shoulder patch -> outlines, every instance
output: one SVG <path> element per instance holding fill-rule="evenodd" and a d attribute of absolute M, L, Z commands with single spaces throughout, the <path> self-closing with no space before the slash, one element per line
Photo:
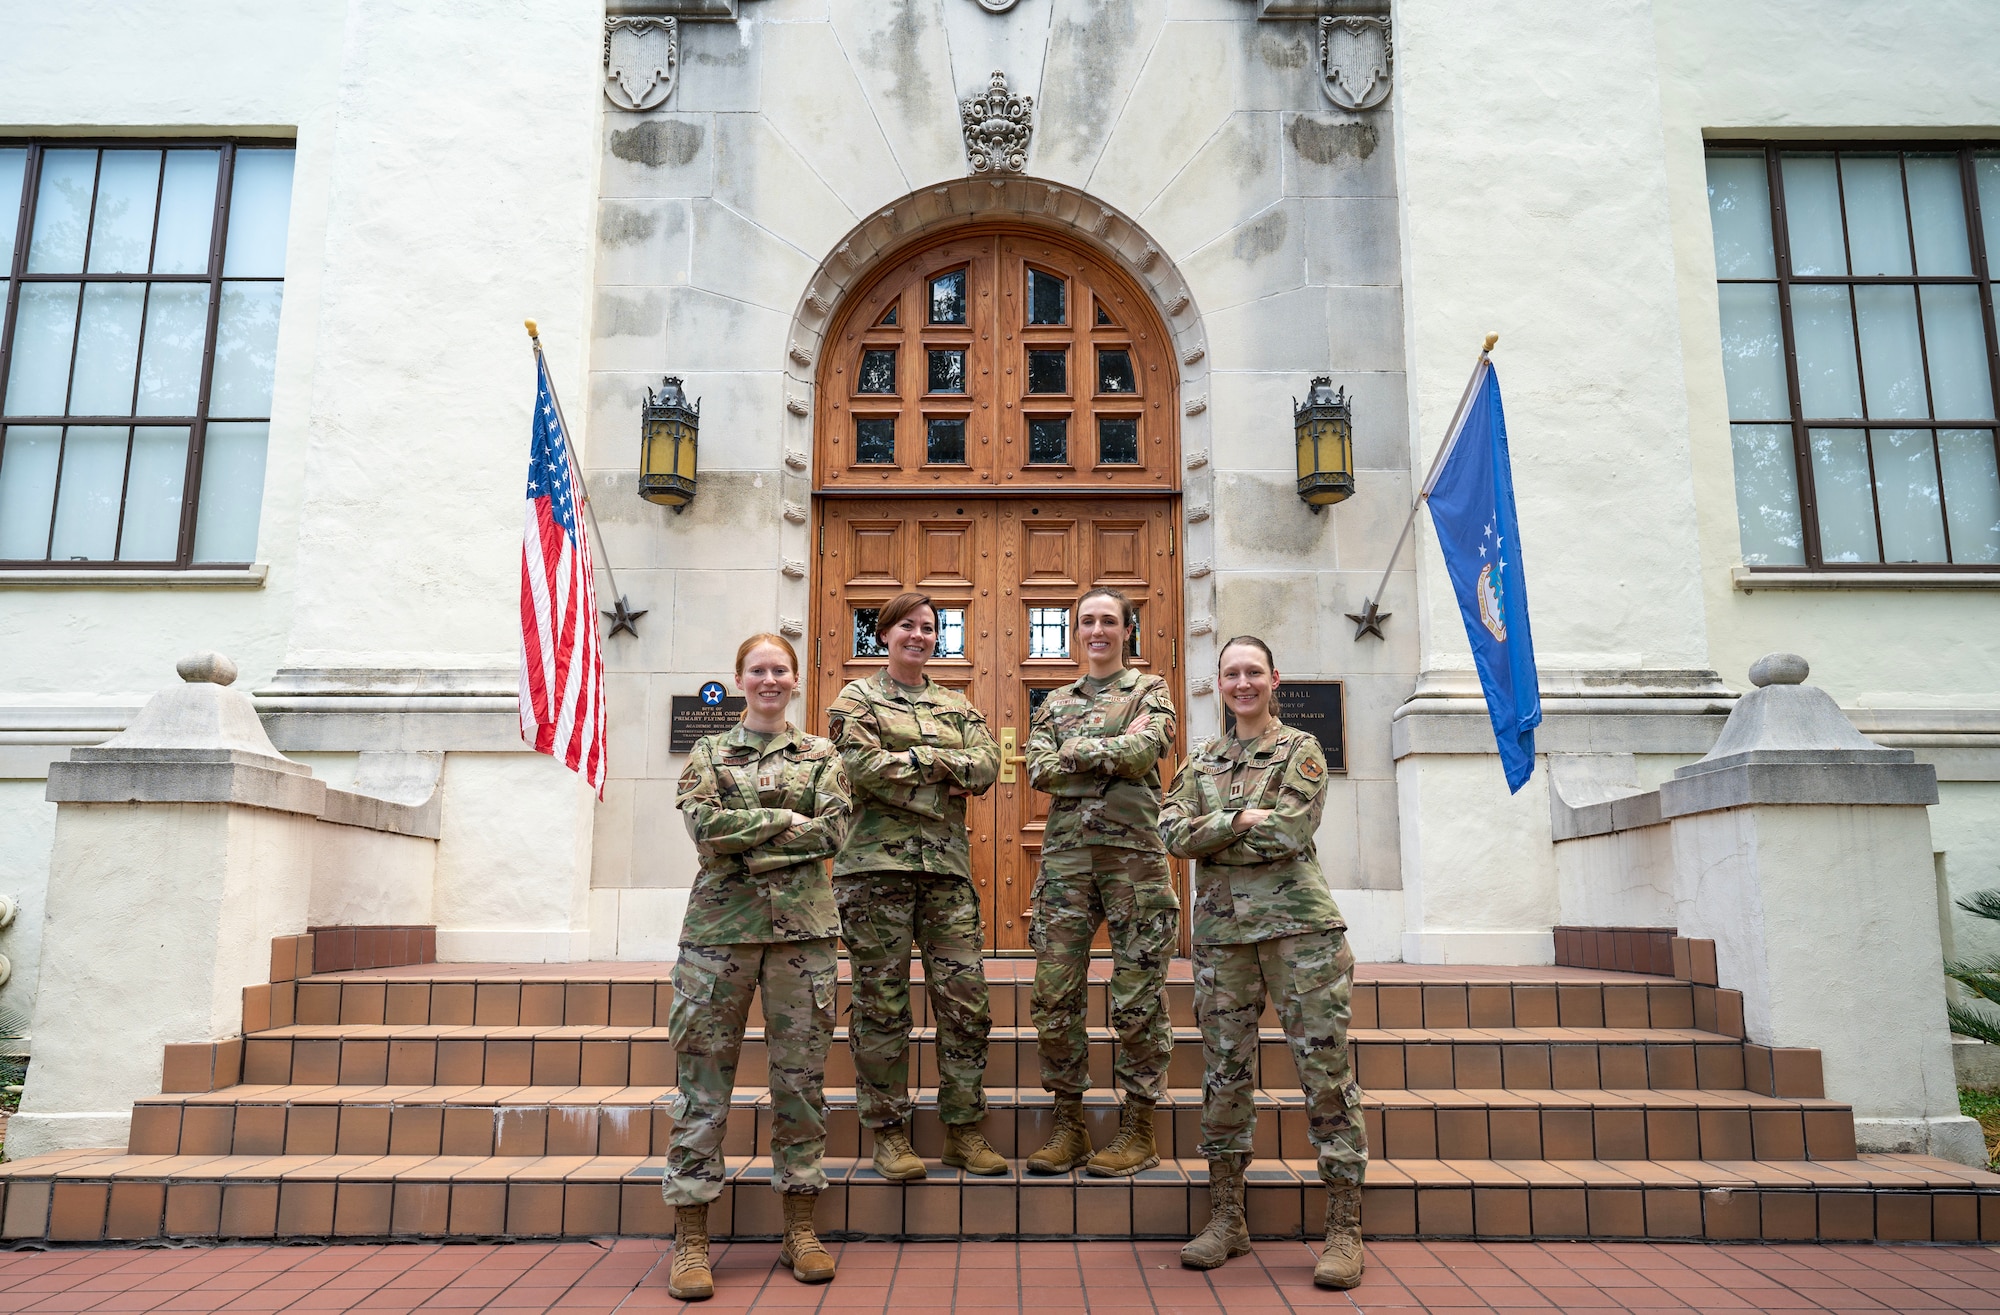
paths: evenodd
<path fill-rule="evenodd" d="M 1309 781 L 1319 781 L 1325 774 L 1325 768 L 1317 755 L 1310 755 L 1303 758 L 1299 763 L 1297 768 L 1299 775 Z"/>
<path fill-rule="evenodd" d="M 690 790 L 698 784 L 701 774 L 699 767 L 691 761 L 684 769 L 679 779 L 677 788 L 682 791 Z"/>

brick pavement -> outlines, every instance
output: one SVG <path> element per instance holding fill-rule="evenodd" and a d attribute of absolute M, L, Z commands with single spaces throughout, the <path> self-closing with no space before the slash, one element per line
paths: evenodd
<path fill-rule="evenodd" d="M 776 1244 L 744 1242 L 717 1249 L 718 1296 L 694 1308 L 706 1312 L 1014 1311 L 1026 1315 L 1122 1312 L 1495 1311 L 2000 1311 L 2000 1251 L 1984 1247 L 1394 1242 L 1372 1245 L 1368 1281 L 1351 1295 L 1316 1291 L 1309 1282 L 1313 1251 L 1301 1243 L 1260 1243 L 1253 1255 L 1206 1275 L 1180 1269 L 1173 1242 L 839 1244 L 841 1277 L 831 1286 L 805 1287 L 774 1267 Z M 661 1241 L 624 1239 L 596 1244 L 252 1246 L 0 1252 L 0 1312 L 373 1312 L 453 1311 L 601 1313 L 685 1309 L 663 1292 L 666 1247 Z"/>

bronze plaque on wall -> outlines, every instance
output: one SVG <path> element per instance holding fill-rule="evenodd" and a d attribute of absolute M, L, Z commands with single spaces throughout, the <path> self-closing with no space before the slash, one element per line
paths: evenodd
<path fill-rule="evenodd" d="M 693 696 L 672 696 L 670 706 L 669 753 L 690 753 L 698 740 L 706 736 L 729 731 L 739 723 L 746 701 L 742 696 L 727 696 L 715 699 L 710 694 Z"/>
<path fill-rule="evenodd" d="M 1282 681 L 1275 692 L 1278 716 L 1285 724 L 1310 732 L 1320 743 L 1330 773 L 1345 773 L 1343 681 Z M 1233 734 L 1235 718 L 1225 710 L 1225 728 Z"/>

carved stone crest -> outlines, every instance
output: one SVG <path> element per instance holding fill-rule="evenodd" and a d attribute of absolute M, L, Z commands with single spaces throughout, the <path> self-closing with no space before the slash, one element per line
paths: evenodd
<path fill-rule="evenodd" d="M 981 8 L 991 13 L 1004 13 L 1013 8 L 1018 0 L 976 0 Z"/>
<path fill-rule="evenodd" d="M 972 173 L 1007 172 L 1021 173 L 1025 170 L 1032 127 L 1033 97 L 1010 94 L 1004 73 L 996 69 L 984 94 L 968 98 L 960 103 L 963 131 Z"/>
<path fill-rule="evenodd" d="M 616 17 L 606 20 L 604 50 L 606 97 L 617 107 L 630 111 L 647 111 L 664 104 L 674 89 L 678 71 L 678 20 L 674 18 Z"/>
<path fill-rule="evenodd" d="M 1388 18 L 1345 15 L 1320 18 L 1320 58 L 1323 90 L 1332 104 L 1350 112 L 1373 109 L 1390 95 L 1393 54 Z"/>

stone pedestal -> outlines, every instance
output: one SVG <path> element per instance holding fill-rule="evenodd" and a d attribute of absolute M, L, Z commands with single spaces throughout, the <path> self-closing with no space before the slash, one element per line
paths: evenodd
<path fill-rule="evenodd" d="M 1853 1105 L 1861 1149 L 1927 1152 L 1970 1163 L 1985 1162 L 1978 1125 L 1959 1114 L 1946 1018 L 1936 892 L 1927 806 L 1938 800 L 1934 770 L 1905 750 L 1885 749 L 1859 735 L 1824 690 L 1802 684 L 1807 664 L 1795 655 L 1773 654 L 1752 667 L 1754 690 L 1738 703 L 1713 751 L 1660 788 L 1660 816 L 1671 825 L 1676 921 L 1681 935 L 1715 940 L 1720 979 L 1742 991 L 1749 1037 L 1772 1046 L 1816 1048 L 1822 1053 L 1827 1096 Z"/>
<path fill-rule="evenodd" d="M 314 829 L 326 799 L 326 785 L 273 749 L 247 695 L 228 688 L 236 673 L 228 660 L 209 653 L 179 664 L 184 683 L 154 697 L 127 731 L 51 766 L 46 797 L 58 806 L 43 935 L 43 967 L 32 1027 L 35 1048 L 20 1112 L 8 1125 L 10 1158 L 78 1146 L 124 1146 L 134 1099 L 160 1092 L 165 1045 L 211 1041 L 241 1032 L 241 990 L 268 978 L 271 938 L 305 931 L 314 861 Z"/>

